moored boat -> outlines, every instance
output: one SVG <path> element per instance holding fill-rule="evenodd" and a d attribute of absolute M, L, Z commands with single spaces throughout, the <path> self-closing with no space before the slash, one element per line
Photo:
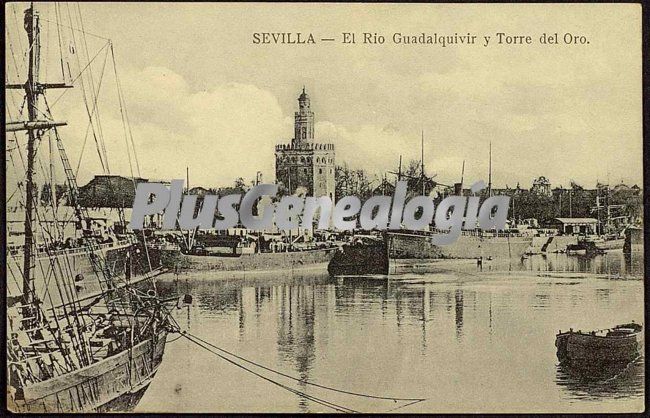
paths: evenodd
<path fill-rule="evenodd" d="M 571 244 L 567 246 L 567 252 L 571 254 L 577 254 L 596 255 L 605 253 L 606 251 L 619 250 L 623 249 L 625 241 L 624 238 L 612 237 L 588 236 L 579 236 L 576 244 Z"/>
<path fill-rule="evenodd" d="M 389 272 L 389 249 L 386 234 L 382 234 L 382 236 L 378 237 L 370 235 L 358 235 L 353 238 L 352 242 L 344 245 L 335 253 L 328 266 L 328 273 L 333 276 L 356 275 L 387 275 Z"/>
<path fill-rule="evenodd" d="M 612 328 L 588 332 L 570 330 L 565 332 L 559 332 L 556 336 L 557 357 L 561 365 L 570 370 L 593 377 L 624 368 L 631 362 L 636 360 L 643 353 L 643 327 L 635 322 L 618 325 Z"/>
<path fill-rule="evenodd" d="M 298 251 L 251 253 L 232 255 L 210 255 L 184 254 L 180 249 L 149 249 L 154 254 L 158 253 L 164 267 L 176 270 L 188 270 L 247 271 L 276 270 L 315 267 L 326 264 L 331 260 L 337 250 L 336 247 Z"/>
<path fill-rule="evenodd" d="M 12 231 L 13 238 L 23 238 L 19 245 L 8 246 L 6 251 L 7 407 L 18 413 L 81 413 L 114 411 L 125 412 L 133 408 L 152 380 L 163 357 L 167 334 L 176 330 L 162 299 L 158 299 L 154 279 L 161 271 L 134 234 L 117 234 L 114 229 L 98 229 L 86 206 L 80 203 L 76 174 L 72 167 L 57 127 L 65 126 L 66 122 L 54 120 L 44 92 L 49 89 L 73 87 L 65 83 L 42 82 L 39 78 L 41 47 L 40 15 L 33 3 L 25 10 L 24 29 L 27 33 L 29 65 L 26 82 L 7 83 L 6 89 L 23 91 L 27 111 L 20 110 L 18 117 L 27 119 L 9 121 L 6 126 L 7 146 L 6 153 L 12 162 L 26 148 L 23 168 L 13 165 L 17 180 L 17 191 L 7 198 L 6 205 L 15 197 L 24 219 L 21 231 Z M 72 216 L 64 216 L 56 198 L 55 156 L 58 152 L 65 177 L 67 204 L 72 209 Z M 50 172 L 36 170 L 41 160 L 38 145 L 50 141 Z M 89 62 L 76 77 L 83 79 L 91 67 Z M 39 179 L 45 191 L 38 199 Z M 73 38 L 70 49 L 76 50 L 76 42 Z M 43 213 L 51 213 L 51 219 L 44 219 Z M 57 13 L 55 24 L 60 24 Z"/>
<path fill-rule="evenodd" d="M 401 230 L 387 232 L 392 239 L 391 250 L 391 258 L 467 258 L 521 258 L 532 245 L 533 237 L 509 232 L 483 232 L 479 230 L 463 231 L 456 241 L 447 245 L 432 245 L 430 236 L 435 232 L 425 231 L 418 231 Z"/>

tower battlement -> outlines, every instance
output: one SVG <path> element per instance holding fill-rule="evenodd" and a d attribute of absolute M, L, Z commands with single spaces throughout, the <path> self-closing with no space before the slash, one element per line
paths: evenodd
<path fill-rule="evenodd" d="M 275 146 L 276 151 L 289 151 L 294 150 L 305 151 L 314 150 L 319 151 L 334 150 L 334 144 L 328 143 L 301 143 L 297 144 L 293 143 L 288 143 L 286 144 L 279 144 Z"/>

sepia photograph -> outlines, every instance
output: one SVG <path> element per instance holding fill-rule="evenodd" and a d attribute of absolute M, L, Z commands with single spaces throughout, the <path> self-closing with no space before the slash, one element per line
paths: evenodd
<path fill-rule="evenodd" d="M 641 413 L 645 412 L 643 77 L 641 4 L 391 3 L 11 2 L 5 3 L 5 93 L 4 224 L 6 361 L 6 409 L 14 413 L 420 413 Z"/>

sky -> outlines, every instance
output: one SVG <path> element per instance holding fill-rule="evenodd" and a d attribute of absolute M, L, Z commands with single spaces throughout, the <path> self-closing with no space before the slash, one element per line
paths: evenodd
<path fill-rule="evenodd" d="M 490 141 L 492 145 L 493 186 L 530 186 L 534 177 L 547 176 L 554 187 L 575 181 L 590 188 L 598 181 L 642 183 L 641 7 L 635 4 L 443 5 L 138 3 L 84 3 L 59 6 L 60 21 L 111 40 L 139 164 L 128 158 L 112 60 L 105 39 L 87 35 L 88 57 L 82 48 L 80 32 L 72 54 L 70 30 L 62 28 L 62 48 L 75 76 L 86 58 L 98 57 L 90 64 L 95 88 L 101 81 L 98 110 L 111 173 L 127 175 L 132 171 L 150 179 L 184 178 L 189 167 L 191 185 L 216 186 L 230 184 L 239 176 L 251 181 L 260 170 L 266 183 L 274 180 L 274 145 L 290 142 L 298 96 L 305 85 L 315 113 L 317 140 L 335 143 L 337 161 L 379 175 L 396 168 L 401 154 L 404 162 L 420 157 L 420 138 L 424 131 L 426 169 L 445 185 L 459 181 L 465 160 L 465 183 L 487 179 Z M 53 105 L 54 118 L 66 120 L 69 126 L 59 129 L 75 167 L 84 149 L 78 176 L 81 184 L 103 171 L 92 134 L 83 148 L 88 117 L 79 83 Z M 61 81 L 54 4 L 41 4 L 44 59 L 42 78 Z M 25 63 L 19 52 L 23 4 L 6 4 L 7 25 L 15 56 L 7 55 L 9 82 L 15 81 Z M 476 45 L 394 45 L 391 40 L 393 34 L 477 34 Z M 252 44 L 255 32 L 312 33 L 318 42 L 313 45 Z M 537 41 L 543 32 L 584 35 L 589 45 L 542 45 Z M 495 33 L 532 36 L 533 45 L 497 45 Z M 384 45 L 364 45 L 359 42 L 362 31 L 385 35 Z M 341 32 L 356 32 L 357 45 L 341 44 Z M 22 97 L 14 92 L 6 105 L 19 107 Z M 89 71 L 85 71 L 85 90 L 90 91 Z M 484 48 L 483 35 L 490 35 L 492 44 Z M 50 103 L 62 92 L 49 92 Z M 336 42 L 320 42 L 322 37 L 336 38 Z"/>

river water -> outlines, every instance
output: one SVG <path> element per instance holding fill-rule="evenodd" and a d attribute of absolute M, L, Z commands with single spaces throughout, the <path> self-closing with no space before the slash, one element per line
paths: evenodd
<path fill-rule="evenodd" d="M 610 379 L 591 381 L 569 375 L 558 368 L 554 342 L 558 329 L 593 330 L 631 321 L 643 322 L 643 256 L 626 260 L 620 251 L 589 259 L 563 255 L 535 256 L 525 260 L 486 261 L 481 271 L 473 261 L 439 261 L 429 273 L 410 272 L 383 277 L 361 278 L 329 278 L 324 267 L 303 270 L 253 273 L 194 272 L 162 276 L 158 286 L 162 294 L 189 293 L 194 296 L 193 305 L 175 310 L 174 315 L 182 329 L 231 352 L 298 379 L 352 392 L 404 398 L 426 398 L 410 406 L 408 401 L 374 399 L 330 391 L 290 379 L 224 355 L 263 377 L 258 377 L 183 338 L 170 335 L 164 358 L 156 377 L 135 411 L 216 412 L 333 412 L 332 406 L 365 412 L 576 412 L 630 412 L 643 410 L 643 357 Z"/>

